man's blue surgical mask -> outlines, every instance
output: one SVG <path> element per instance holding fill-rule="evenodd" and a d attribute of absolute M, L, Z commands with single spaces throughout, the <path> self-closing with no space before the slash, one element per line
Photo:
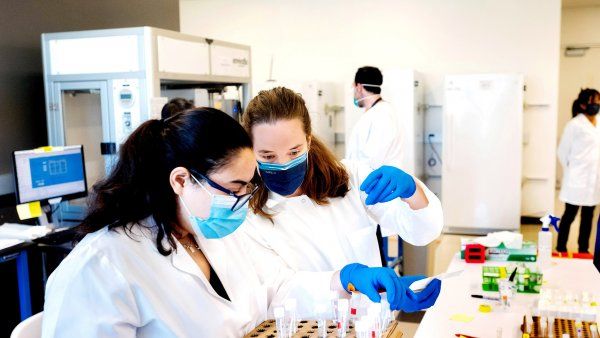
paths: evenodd
<path fill-rule="evenodd" d="M 307 167 L 308 152 L 305 153 L 294 159 L 284 164 L 271 163 L 258 161 L 258 167 L 261 177 L 267 188 L 271 191 L 283 196 L 288 196 L 295 192 L 301 185 L 304 179 L 306 173 Z"/>
<path fill-rule="evenodd" d="M 235 197 L 224 195 L 216 195 L 207 190 L 197 179 L 192 177 L 211 197 L 210 215 L 205 219 L 194 215 L 180 196 L 181 203 L 188 214 L 194 231 L 197 236 L 201 235 L 208 239 L 216 239 L 225 237 L 234 232 L 245 220 L 248 210 L 247 204 L 235 211 L 231 211 L 233 206 L 237 200 Z"/>

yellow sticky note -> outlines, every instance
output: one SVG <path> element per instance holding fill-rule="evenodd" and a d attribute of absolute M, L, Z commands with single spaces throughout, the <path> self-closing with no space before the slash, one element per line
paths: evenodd
<path fill-rule="evenodd" d="M 17 205 L 17 212 L 20 220 L 23 220 L 37 217 L 41 216 L 42 212 L 42 210 L 41 205 L 39 201 L 34 201 L 36 202 L 33 202 Z"/>
<path fill-rule="evenodd" d="M 450 320 L 466 323 L 471 322 L 474 318 L 475 317 L 464 314 L 455 314 L 450 317 Z"/>

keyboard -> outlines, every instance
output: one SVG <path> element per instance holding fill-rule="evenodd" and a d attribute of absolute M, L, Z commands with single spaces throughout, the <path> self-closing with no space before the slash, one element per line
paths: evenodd
<path fill-rule="evenodd" d="M 77 227 L 74 227 L 63 230 L 52 232 L 42 237 L 33 240 L 33 242 L 41 244 L 50 245 L 58 245 L 73 241 L 77 234 Z"/>

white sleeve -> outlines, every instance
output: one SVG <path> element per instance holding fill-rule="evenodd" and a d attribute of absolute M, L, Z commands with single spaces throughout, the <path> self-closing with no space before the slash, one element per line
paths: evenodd
<path fill-rule="evenodd" d="M 398 198 L 388 202 L 367 206 L 365 202 L 367 196 L 364 192 L 360 191 L 360 198 L 369 215 L 375 222 L 381 226 L 383 236 L 389 236 L 395 234 L 399 235 L 404 241 L 416 246 L 423 246 L 428 244 L 440 236 L 443 226 L 443 214 L 440 200 L 419 180 L 413 177 L 415 181 L 423 190 L 428 200 L 428 204 L 425 208 L 414 210 L 405 202 Z M 373 170 L 358 162 L 343 161 L 348 169 L 352 187 L 358 191 L 362 182 Z"/>
<path fill-rule="evenodd" d="M 249 226 L 244 229 L 246 250 L 251 258 L 256 272 L 262 285 L 267 289 L 269 316 L 273 317 L 273 308 L 284 304 L 285 299 L 293 298 L 297 300 L 297 311 L 299 317 L 306 318 L 314 318 L 315 305 L 328 301 L 331 290 L 331 281 L 335 271 L 316 272 L 296 271 L 290 268 L 283 260 L 270 246 L 264 237 L 256 231 L 248 230 Z"/>
<path fill-rule="evenodd" d="M 114 267 L 106 256 L 100 254 L 96 254 L 83 261 L 73 261 L 63 267 L 59 267 L 50 277 L 46 289 L 42 330 L 42 338 L 59 337 L 135 337 L 140 318 L 133 293 L 119 270 Z M 78 257 L 69 257 L 66 259 L 78 259 Z"/>
<path fill-rule="evenodd" d="M 568 167 L 569 161 L 569 155 L 570 153 L 574 135 L 573 127 L 572 123 L 568 123 L 565 128 L 562 135 L 557 151 L 557 156 L 561 164 L 564 168 Z"/>

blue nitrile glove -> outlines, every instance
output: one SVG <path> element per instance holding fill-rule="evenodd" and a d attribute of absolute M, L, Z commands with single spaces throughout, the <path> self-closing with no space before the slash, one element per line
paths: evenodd
<path fill-rule="evenodd" d="M 397 168 L 392 166 L 383 166 L 370 173 L 360 186 L 360 190 L 365 191 L 367 195 L 366 205 L 371 205 L 390 201 L 398 197 L 403 198 L 409 198 L 416 192 L 416 183 L 412 176 Z"/>
<path fill-rule="evenodd" d="M 416 293 L 409 289 L 410 284 L 418 280 L 426 277 L 422 276 L 398 277 L 393 269 L 380 267 L 374 268 L 370 268 L 364 265 L 356 263 L 352 263 L 344 267 L 340 272 L 340 279 L 343 286 L 347 291 L 358 291 L 364 294 L 373 302 L 380 302 L 381 299 L 380 292 L 387 292 L 387 299 L 392 310 L 402 310 L 408 312 L 418 311 L 429 307 L 434 304 L 439 294 L 441 283 L 438 279 L 434 279 L 423 291 Z"/>
<path fill-rule="evenodd" d="M 435 277 L 421 292 L 413 292 L 409 287 L 413 282 L 427 277 L 420 275 L 416 275 L 414 276 L 408 276 L 400 277 L 405 286 L 407 291 L 406 294 L 407 299 L 401 309 L 406 312 L 413 312 L 426 309 L 434 305 L 441 291 L 441 281 Z"/>

